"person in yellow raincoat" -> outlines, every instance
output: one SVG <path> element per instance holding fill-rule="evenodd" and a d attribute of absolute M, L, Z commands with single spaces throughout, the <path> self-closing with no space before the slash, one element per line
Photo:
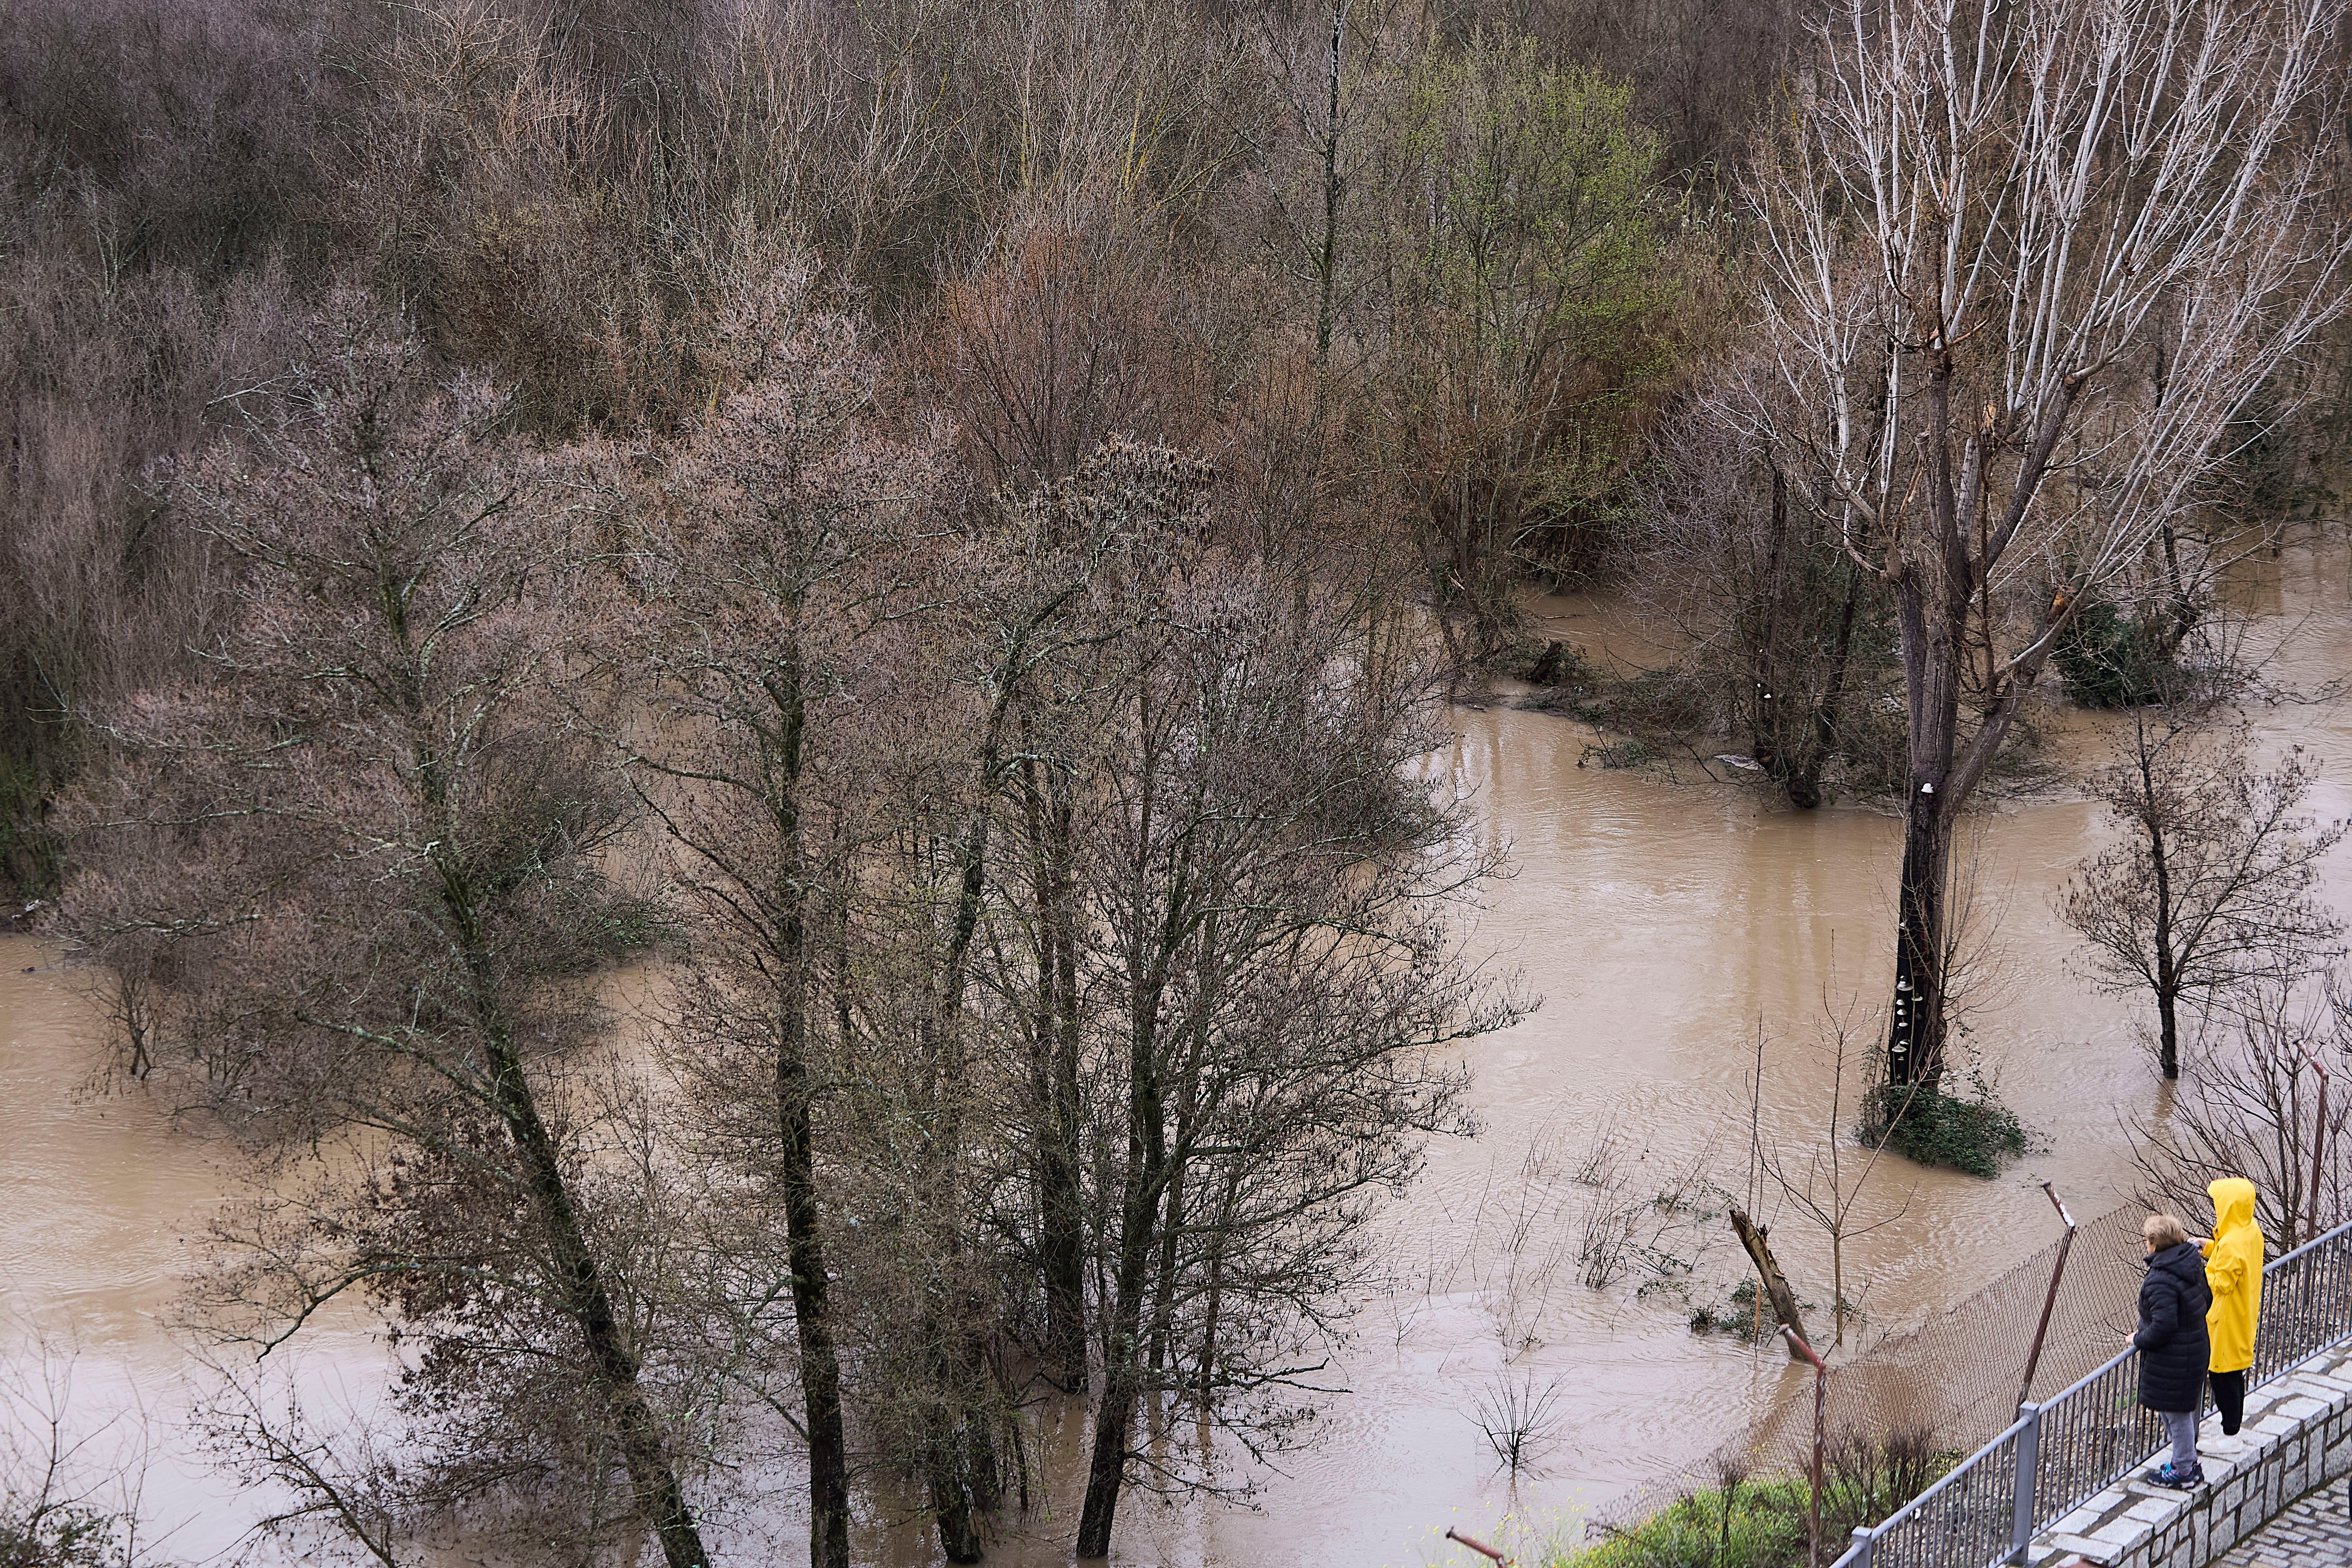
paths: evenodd
<path fill-rule="evenodd" d="M 2265 1239 L 2254 1217 L 2256 1188 L 2250 1180 L 2228 1176 L 2208 1185 L 2216 1217 L 2212 1239 L 2190 1238 L 2200 1244 L 2206 1260 L 2206 1278 L 2212 1299 L 2206 1319 L 2210 1346 L 2209 1381 L 2226 1434 L 2237 1434 L 2242 1425 L 2247 1370 L 2252 1366 L 2264 1260 Z"/>

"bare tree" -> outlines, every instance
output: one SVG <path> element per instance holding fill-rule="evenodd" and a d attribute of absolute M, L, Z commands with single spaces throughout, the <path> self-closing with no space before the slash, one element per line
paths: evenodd
<path fill-rule="evenodd" d="M 1161 246 L 1141 221 L 1123 212 L 1115 192 L 1106 189 L 1040 198 L 1026 221 L 1012 224 L 967 277 L 943 285 L 924 348 L 924 369 L 952 411 L 982 470 L 1018 494 L 1067 476 L 1107 438 L 1116 434 L 1163 440 L 1202 406 L 1202 354 L 1177 318 L 1181 298 Z"/>
<path fill-rule="evenodd" d="M 2352 1116 L 2352 1097 L 2339 1093 L 2322 1100 L 2318 1067 L 2341 1079 L 2352 1067 L 2352 1005 L 2336 987 L 2317 1002 L 2301 1000 L 2275 976 L 2257 979 L 2239 1007 L 2207 1016 L 2190 1071 L 2167 1107 L 2130 1117 L 2135 1163 L 2151 1203 L 2190 1216 L 2210 1206 L 2207 1185 L 2223 1176 L 2252 1178 L 2264 1232 L 2281 1252 L 2322 1234 L 2347 1218 L 2347 1176 L 2352 1176 L 2341 1143 Z"/>
<path fill-rule="evenodd" d="M 133 1568 L 154 1559 L 140 1534 L 142 1488 L 152 1441 L 142 1412 L 133 1408 L 97 1416 L 74 1397 L 75 1344 L 0 1304 L 0 1330 L 11 1342 L 0 1365 L 0 1563 L 29 1568 Z"/>
<path fill-rule="evenodd" d="M 2288 984 L 2316 972 L 2342 950 L 2331 946 L 2344 928 L 2315 898 L 2318 862 L 2345 836 L 2345 822 L 2316 823 L 2303 811 L 2316 772 L 2300 747 L 2290 749 L 2274 768 L 2257 772 L 2249 757 L 2252 737 L 2243 720 L 2216 713 L 2144 707 L 2089 787 L 2127 834 L 2083 866 L 2057 896 L 2058 913 L 2089 944 L 2092 970 L 2104 991 L 2147 996 L 2158 1013 L 2157 1055 L 2165 1079 L 2180 1076 L 2180 1008 L 2185 1000 L 2229 1008 L 2245 986 Z"/>
<path fill-rule="evenodd" d="M 1823 801 L 1825 775 L 1833 762 L 1858 751 L 1856 712 L 1887 674 L 1891 638 L 1885 591 L 1848 551 L 1819 506 L 1820 475 L 1788 472 L 1758 433 L 1772 422 L 1748 417 L 1741 403 L 1786 396 L 1752 362 L 1719 375 L 1668 413 L 1654 434 L 1640 536 L 1629 575 L 1633 594 L 1671 619 L 1690 639 L 1685 663 L 1713 686 L 1723 711 L 1749 733 L 1751 758 L 1795 807 L 1810 810 Z"/>
<path fill-rule="evenodd" d="M 740 304 L 730 324 L 730 349 L 750 381 L 675 449 L 636 507 L 627 555 L 630 597 L 617 611 L 640 625 L 631 649 L 656 720 L 621 732 L 630 767 L 671 846 L 689 955 L 667 1040 L 711 1121 L 712 1151 L 751 1177 L 782 1221 L 782 1291 L 748 1281 L 730 1295 L 751 1307 L 750 1333 L 788 1298 L 809 1470 L 812 1563 L 847 1568 L 850 1463 L 817 1133 L 818 1113 L 842 1047 L 823 1006 L 849 891 L 849 856 L 873 835 L 859 799 L 871 782 L 864 753 L 878 737 L 859 715 L 891 700 L 886 683 L 908 673 L 889 636 L 904 549 L 939 501 L 940 465 L 928 454 L 896 448 L 871 432 L 875 371 L 854 320 L 812 305 L 806 269 L 782 271 Z M 773 1253 L 739 1234 L 731 1262 L 758 1274 Z"/>
<path fill-rule="evenodd" d="M 1563 1393 L 1557 1380 L 1538 1387 L 1531 1372 L 1514 1381 L 1507 1373 L 1497 1373 L 1490 1384 L 1475 1397 L 1472 1417 L 1496 1458 L 1513 1482 L 1522 1472 L 1539 1473 L 1538 1459 L 1554 1439 Z"/>
<path fill-rule="evenodd" d="M 339 1298 L 372 1297 L 412 1354 L 402 1396 L 425 1450 L 402 1470 L 414 1502 L 446 1508 L 499 1492 L 551 1504 L 531 1528 L 576 1539 L 654 1532 L 671 1568 L 705 1562 L 653 1353 L 656 1264 L 645 1254 L 648 1199 L 598 1159 L 613 1128 L 574 1071 L 601 1040 L 585 977 L 644 936 L 646 906 L 611 879 L 604 857 L 632 815 L 594 769 L 554 695 L 565 673 L 569 549 L 524 467 L 488 435 L 503 410 L 478 383 L 426 384 L 413 339 L 383 329 L 348 300 L 305 344 L 310 369 L 241 448 L 222 447 L 184 475 L 179 497 L 238 566 L 243 613 L 205 649 L 206 681 L 131 704 L 113 717 L 119 757 L 80 810 L 77 930 L 104 963 L 123 934 L 166 938 L 176 950 L 169 1063 L 182 1083 L 274 1162 L 277 1181 L 224 1221 L 222 1262 L 202 1286 L 213 1332 L 257 1349 L 283 1342 Z"/>
<path fill-rule="evenodd" d="M 2090 7 L 2046 0 L 1989 8 L 1958 0 L 1841 0 L 1818 32 L 1821 68 L 1801 86 L 1790 125 L 1748 186 L 1767 259 L 1762 316 L 1780 378 L 1803 413 L 1766 434 L 1829 481 L 1823 507 L 1858 562 L 1880 577 L 1895 601 L 1908 710 L 1906 820 L 1887 1071 L 1890 1083 L 1940 1079 L 1946 1030 L 1940 963 L 1952 825 L 1984 778 L 2076 604 L 2141 556 L 2215 464 L 2217 434 L 2345 307 L 2346 250 L 2333 152 L 2301 131 L 2341 88 L 2327 52 L 2344 7 L 2336 0 L 2248 8 L 2200 0 L 2126 0 Z"/>
<path fill-rule="evenodd" d="M 1864 1118 L 1857 1147 L 1848 1149 L 1848 1124 L 1855 1108 L 1850 1089 L 1866 1061 L 1851 1013 L 1832 1009 L 1825 999 L 1820 1040 L 1831 1068 L 1830 1090 L 1819 1134 L 1808 1134 L 1800 1155 L 1780 1143 L 1757 1140 L 1760 1166 L 1786 1199 L 1829 1239 L 1831 1256 L 1834 1345 L 1842 1345 L 1853 1305 L 1845 1291 L 1844 1256 L 1847 1243 L 1899 1219 L 1908 1208 L 1908 1196 L 1891 1208 L 1864 1205 L 1864 1194 L 1894 1134 L 1896 1116 Z M 1760 1107 L 1760 1096 L 1751 1095 L 1751 1104 Z"/>
<path fill-rule="evenodd" d="M 1346 598 L 1326 593 L 1299 619 L 1292 585 L 1198 549 L 1177 555 L 1151 591 L 1163 611 L 1141 633 L 1103 762 L 1080 869 L 1100 938 L 1089 955 L 1105 1084 L 1101 1388 L 1076 1552 L 1104 1556 L 1130 1464 L 1144 1465 L 1161 1486 L 1184 1483 L 1135 1438 L 1135 1419 L 1160 1396 L 1186 1397 L 1216 1427 L 1255 1446 L 1287 1418 L 1271 1400 L 1318 1366 L 1360 1265 L 1358 1237 L 1380 1190 L 1399 1188 L 1418 1167 L 1420 1134 L 1460 1126 L 1460 1071 L 1440 1048 L 1518 1015 L 1458 959 L 1444 901 L 1488 870 L 1407 767 L 1431 742 L 1432 670 L 1406 685 L 1372 683 Z"/>

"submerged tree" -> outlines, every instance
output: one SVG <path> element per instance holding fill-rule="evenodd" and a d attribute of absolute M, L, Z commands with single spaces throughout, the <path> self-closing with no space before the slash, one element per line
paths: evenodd
<path fill-rule="evenodd" d="M 414 341 L 361 319 L 311 334 L 309 371 L 245 447 L 222 447 L 183 475 L 177 496 L 236 564 L 242 612 L 203 649 L 205 679 L 125 707 L 109 728 L 119 754 L 81 810 L 75 926 L 104 963 L 123 945 L 142 948 L 172 1041 L 158 1062 L 274 1163 L 279 1180 L 226 1220 L 206 1321 L 223 1337 L 267 1349 L 347 1295 L 376 1301 L 406 1354 L 400 1396 L 422 1450 L 398 1471 L 404 1507 L 438 1511 L 499 1497 L 524 1512 L 532 1537 L 632 1551 L 650 1528 L 670 1568 L 706 1562 L 652 1335 L 659 1293 L 646 1257 L 657 1200 L 604 1157 L 626 1082 L 583 1072 L 603 1039 L 585 981 L 599 964 L 645 940 L 646 907 L 612 880 L 605 855 L 634 813 L 604 780 L 560 700 L 572 603 L 558 515 L 491 434 L 503 409 L 478 385 L 427 386 Z"/>
<path fill-rule="evenodd" d="M 1633 569 L 1633 592 L 1678 625 L 1690 639 L 1689 663 L 1714 687 L 1724 708 L 1748 732 L 1753 759 L 1794 807 L 1811 809 L 1822 803 L 1825 775 L 1835 759 L 1855 758 L 1857 698 L 1878 688 L 1890 654 L 1885 589 L 1854 558 L 1819 504 L 1824 492 L 1821 476 L 1783 467 L 1801 455 L 1773 449 L 1769 411 L 1788 399 L 1753 356 L 1740 356 L 1665 417 L 1653 441 L 1651 471 Z"/>
<path fill-rule="evenodd" d="M 889 706 L 887 684 L 910 673 L 891 625 L 904 551 L 940 488 L 938 464 L 872 432 L 873 371 L 852 319 L 812 306 L 805 273 L 782 272 L 737 310 L 730 346 L 750 381 L 672 450 L 657 476 L 634 494 L 622 615 L 638 622 L 630 664 L 657 723 L 621 728 L 631 770 L 672 849 L 674 894 L 687 943 L 662 1040 L 700 1111 L 700 1145 L 741 1179 L 719 1185 L 715 1251 L 738 1308 L 734 1336 L 749 1348 L 790 1330 L 790 1354 L 806 1451 L 814 1568 L 847 1568 L 851 1480 L 831 1211 L 818 1136 L 821 1107 L 842 1073 L 840 967 L 855 856 L 873 834 L 869 755 L 892 741 L 875 712 Z M 740 1375 L 761 1383 L 768 1369 L 754 1361 Z"/>
<path fill-rule="evenodd" d="M 2204 1017 L 2193 1068 L 2166 1113 L 2159 1117 L 2132 1116 L 2133 1162 L 2152 1204 L 2179 1214 L 2195 1214 L 2210 1204 L 2208 1184 L 2221 1176 L 2250 1177 L 2256 1186 L 2258 1214 L 2275 1253 L 2284 1253 L 2346 1221 L 2351 1166 L 2343 1143 L 2352 1121 L 2352 1094 L 2323 1094 L 2323 1074 L 2341 1084 L 2352 1071 L 2352 1001 L 2332 982 L 2324 998 L 2299 1000 L 2278 977 L 2264 976 L 2249 984 L 2237 1007 Z"/>
<path fill-rule="evenodd" d="M 1423 1134 L 1462 1126 L 1462 1071 L 1443 1047 L 1518 1016 L 1461 961 L 1446 915 L 1446 899 L 1489 869 L 1412 767 L 1434 742 L 1433 672 L 1424 660 L 1400 673 L 1339 593 L 1310 594 L 1302 615 L 1293 582 L 1199 546 L 1178 554 L 1150 590 L 1159 612 L 1138 633 L 1080 808 L 1077 878 L 1097 940 L 1080 958 L 1102 1082 L 1099 1396 L 1076 1549 L 1081 1557 L 1105 1556 L 1130 1465 L 1150 1463 L 1158 1485 L 1180 1484 L 1167 1460 L 1139 1444 L 1136 1423 L 1181 1400 L 1214 1429 L 1258 1446 L 1295 1415 L 1285 1400 L 1339 1329 L 1374 1200 L 1412 1178 Z"/>
<path fill-rule="evenodd" d="M 2092 970 L 2109 994 L 2145 994 L 2158 1009 L 2158 1060 L 2165 1079 L 2179 1077 L 2182 1002 L 2228 1003 L 2233 991 L 2258 982 L 2290 985 L 2326 966 L 2343 928 L 2313 896 L 2319 860 L 2344 838 L 2345 823 L 2315 823 L 2303 810 L 2315 775 L 2312 762 L 2295 747 L 2272 769 L 2257 771 L 2249 758 L 2250 737 L 2242 720 L 2144 707 L 2090 787 L 2127 834 L 2081 868 L 2059 895 L 2059 915 L 2090 945 Z"/>
<path fill-rule="evenodd" d="M 1768 267 L 1763 325 L 1801 416 L 1780 421 L 1771 438 L 1829 482 L 1822 508 L 1860 565 L 1879 576 L 1895 602 L 1906 692 L 1908 773 L 1887 1078 L 1892 1085 L 1941 1078 L 1946 1029 L 1941 954 L 1953 826 L 1991 765 L 2077 603 L 2139 558 L 2215 465 L 2217 435 L 2345 306 L 2345 224 L 2333 149 L 2305 132 L 2341 90 L 2330 53 L 2342 0 L 2252 7 L 2205 0 L 2032 1 L 1993 6 L 1960 0 L 1842 0 L 1820 31 L 1822 68 L 1793 106 L 1792 126 L 1749 182 Z"/>

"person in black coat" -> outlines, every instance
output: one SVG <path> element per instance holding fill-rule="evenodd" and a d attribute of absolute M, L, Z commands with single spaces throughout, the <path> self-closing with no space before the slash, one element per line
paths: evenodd
<path fill-rule="evenodd" d="M 2171 1445 L 2171 1459 L 2146 1473 L 2146 1479 L 2156 1485 L 2188 1490 L 2202 1482 L 2196 1448 L 2198 1418 L 2202 1403 L 2209 1347 L 2206 1316 L 2211 1303 L 2200 1251 L 2189 1242 L 2183 1224 L 2176 1216 L 2152 1214 L 2142 1225 L 2147 1268 L 2138 1296 L 2138 1327 L 2131 1342 L 2139 1350 L 2139 1403 L 2161 1416 Z"/>

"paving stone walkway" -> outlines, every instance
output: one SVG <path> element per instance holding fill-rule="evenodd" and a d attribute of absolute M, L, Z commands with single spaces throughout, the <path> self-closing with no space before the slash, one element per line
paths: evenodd
<path fill-rule="evenodd" d="M 2315 1488 L 2219 1560 L 2213 1568 L 2344 1568 L 2352 1563 L 2352 1513 L 2347 1513 L 2347 1483 L 2338 1480 Z"/>

